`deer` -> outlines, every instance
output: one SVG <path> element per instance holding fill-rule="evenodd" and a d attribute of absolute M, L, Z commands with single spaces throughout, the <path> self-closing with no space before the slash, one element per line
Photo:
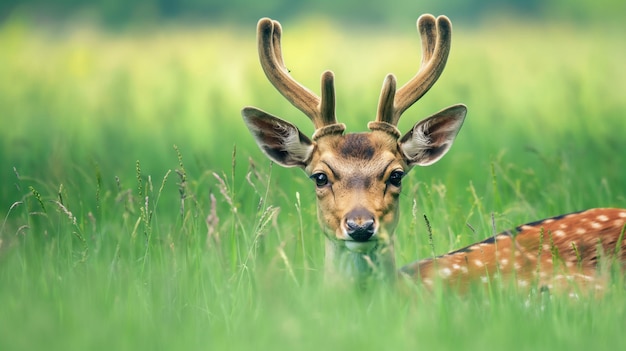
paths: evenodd
<path fill-rule="evenodd" d="M 338 122 L 335 115 L 334 73 L 328 70 L 321 74 L 321 97 L 292 78 L 283 60 L 281 43 L 282 29 L 279 22 L 268 18 L 260 19 L 257 26 L 257 41 L 260 64 L 268 80 L 284 98 L 303 113 L 314 123 L 315 131 L 310 139 L 293 124 L 254 107 L 246 107 L 241 111 L 244 122 L 261 150 L 271 161 L 281 166 L 301 168 L 315 185 L 318 221 L 325 238 L 324 276 L 328 281 L 362 283 L 370 280 L 407 281 L 433 288 L 438 285 L 464 291 L 474 284 L 490 284 L 499 279 L 518 288 L 536 287 L 552 290 L 573 288 L 599 292 L 606 287 L 606 279 L 600 272 L 599 265 L 603 258 L 612 258 L 622 270 L 626 265 L 626 209 L 612 208 L 598 208 L 561 215 L 522 225 L 468 246 L 442 255 L 411 262 L 396 270 L 394 247 L 395 230 L 399 220 L 399 199 L 403 179 L 414 166 L 428 166 L 440 160 L 450 149 L 466 118 L 467 108 L 463 103 L 450 106 L 418 122 L 403 135 L 397 127 L 401 115 L 427 92 L 442 74 L 450 51 L 452 26 L 448 17 L 424 14 L 416 22 L 422 45 L 422 60 L 416 75 L 398 89 L 394 74 L 385 76 L 378 103 L 376 119 L 367 124 L 369 132 L 345 133 L 345 124 Z"/>

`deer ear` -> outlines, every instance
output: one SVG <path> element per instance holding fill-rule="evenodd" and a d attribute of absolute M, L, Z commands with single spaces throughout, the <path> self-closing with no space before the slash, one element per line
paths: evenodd
<path fill-rule="evenodd" d="M 310 139 L 300 132 L 298 128 L 292 124 L 253 107 L 247 107 L 242 110 L 242 115 L 245 123 L 261 149 L 271 160 L 284 167 L 306 167 L 314 148 L 314 144 Z"/>
<path fill-rule="evenodd" d="M 418 165 L 423 166 L 427 166 L 436 162 L 445 155 L 450 148 L 464 121 L 467 111 L 466 106 L 459 104 L 447 108 L 419 122 L 399 140 L 401 150 L 411 166 Z"/>

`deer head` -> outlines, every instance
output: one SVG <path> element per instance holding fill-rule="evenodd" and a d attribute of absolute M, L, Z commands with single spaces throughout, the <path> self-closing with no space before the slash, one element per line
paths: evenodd
<path fill-rule="evenodd" d="M 407 83 L 396 90 L 396 77 L 390 73 L 384 80 L 375 120 L 368 123 L 369 132 L 344 134 L 345 125 L 336 121 L 335 109 L 334 74 L 328 70 L 321 75 L 321 98 L 292 78 L 283 61 L 281 45 L 282 28 L 278 22 L 265 18 L 258 21 L 258 49 L 261 65 L 268 79 L 287 100 L 312 120 L 316 130 L 310 139 L 293 124 L 253 107 L 245 107 L 242 112 L 244 121 L 262 151 L 273 161 L 281 166 L 302 168 L 311 179 L 316 189 L 319 222 L 326 237 L 326 266 L 328 271 L 343 271 L 346 275 L 359 278 L 379 269 L 387 276 L 394 276 L 393 235 L 398 219 L 398 198 L 401 191 L 403 177 L 415 166 L 428 166 L 442 158 L 449 150 L 464 121 L 467 108 L 463 105 L 453 105 L 417 123 L 403 135 L 396 126 L 402 114 L 431 88 L 443 71 L 450 50 L 451 24 L 447 17 L 424 15 L 416 21 L 422 42 L 422 60 L 418 73 Z"/>

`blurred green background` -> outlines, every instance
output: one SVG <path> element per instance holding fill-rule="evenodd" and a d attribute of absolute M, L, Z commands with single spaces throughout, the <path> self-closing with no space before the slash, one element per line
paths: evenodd
<path fill-rule="evenodd" d="M 398 0 L 388 2 L 367 0 L 363 1 L 350 0 L 342 1 L 331 1 L 327 0 L 309 1 L 271 0 L 260 2 L 245 0 L 222 1 L 212 0 L 139 0 L 135 1 L 103 0 L 86 1 L 82 0 L 60 0 L 56 1 L 34 0 L 5 0 L 0 7 L 0 18 L 10 17 L 16 12 L 39 19 L 55 21 L 86 17 L 111 27 L 117 27 L 140 23 L 159 23 L 163 21 L 177 21 L 200 24 L 211 22 L 223 23 L 227 22 L 246 23 L 264 16 L 280 18 L 284 20 L 305 18 L 312 16 L 321 16 L 349 23 L 362 23 L 386 25 L 396 25 L 400 22 L 413 19 L 415 13 L 445 13 L 459 21 L 471 23 L 487 18 L 495 13 L 507 13 L 530 18 L 549 20 L 572 20 L 588 22 L 622 21 L 625 8 L 623 1 L 615 0 L 586 1 L 582 0 L 456 0 L 448 1 L 424 0 L 420 1 Z"/>
<path fill-rule="evenodd" d="M 323 239 L 317 230 L 314 187 L 300 170 L 272 167 L 253 142 L 240 117 L 241 107 L 251 104 L 295 123 L 309 136 L 314 131 L 309 121 L 275 92 L 262 73 L 256 53 L 255 31 L 257 19 L 267 15 L 282 22 L 285 61 L 295 79 L 318 92 L 320 73 L 329 68 L 336 73 L 337 116 L 352 131 L 363 131 L 374 114 L 383 77 L 393 71 L 403 83 L 417 71 L 421 53 L 414 22 L 421 13 L 448 14 L 454 25 L 452 50 L 445 72 L 430 92 L 404 114 L 399 126 L 404 132 L 422 118 L 456 102 L 468 105 L 469 115 L 450 153 L 436 165 L 413 170 L 404 182 L 396 249 L 398 265 L 452 250 L 525 222 L 591 207 L 626 207 L 626 89 L 625 2 L 621 1 L 317 1 L 313 2 L 263 1 L 7 1 L 0 3 L 0 335 L 0 350 L 33 349 L 168 349 L 175 348 L 280 349 L 358 348 L 363 349 L 526 349 L 613 350 L 622 339 L 624 315 L 623 282 L 615 284 L 605 300 L 582 299 L 580 303 L 500 290 L 468 298 L 417 290 L 415 300 L 386 291 L 363 293 L 329 290 L 319 285 L 323 262 Z M 423 216 L 430 219 L 433 236 L 431 246 Z"/>

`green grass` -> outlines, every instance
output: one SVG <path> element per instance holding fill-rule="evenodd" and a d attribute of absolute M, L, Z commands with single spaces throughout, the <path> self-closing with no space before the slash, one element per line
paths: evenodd
<path fill-rule="evenodd" d="M 110 35 L 87 27 L 42 32 L 12 21 L 0 28 L 0 279 L 0 350 L 49 349 L 355 349 L 535 349 L 606 350 L 619 348 L 626 307 L 622 278 L 602 298 L 571 298 L 497 290 L 461 296 L 448 292 L 429 293 L 419 287 L 409 296 L 383 288 L 367 292 L 345 291 L 322 286 L 323 239 L 317 228 L 313 187 L 300 170 L 272 168 L 249 137 L 238 113 L 244 105 L 254 105 L 294 122 L 311 135 L 311 124 L 269 87 L 257 63 L 253 23 L 249 28 L 173 29 Z M 468 118 L 451 152 L 439 164 L 411 172 L 401 198 L 403 212 L 397 235 L 398 264 L 433 255 L 423 217 L 424 213 L 432 224 L 434 252 L 439 254 L 492 235 L 492 215 L 497 230 L 549 216 L 590 207 L 626 207 L 626 151 L 625 49 L 621 37 L 602 28 L 577 28 L 555 24 L 506 23 L 492 29 L 456 27 L 451 58 L 439 83 L 403 117 L 399 128 L 406 130 L 419 119 L 452 103 L 464 102 L 469 108 Z M 362 131 L 373 116 L 383 75 L 393 70 L 403 82 L 413 74 L 419 62 L 419 43 L 411 23 L 402 34 L 358 30 L 310 22 L 285 25 L 284 55 L 293 76 L 316 91 L 324 68 L 336 71 L 338 115 L 351 131 Z"/>

